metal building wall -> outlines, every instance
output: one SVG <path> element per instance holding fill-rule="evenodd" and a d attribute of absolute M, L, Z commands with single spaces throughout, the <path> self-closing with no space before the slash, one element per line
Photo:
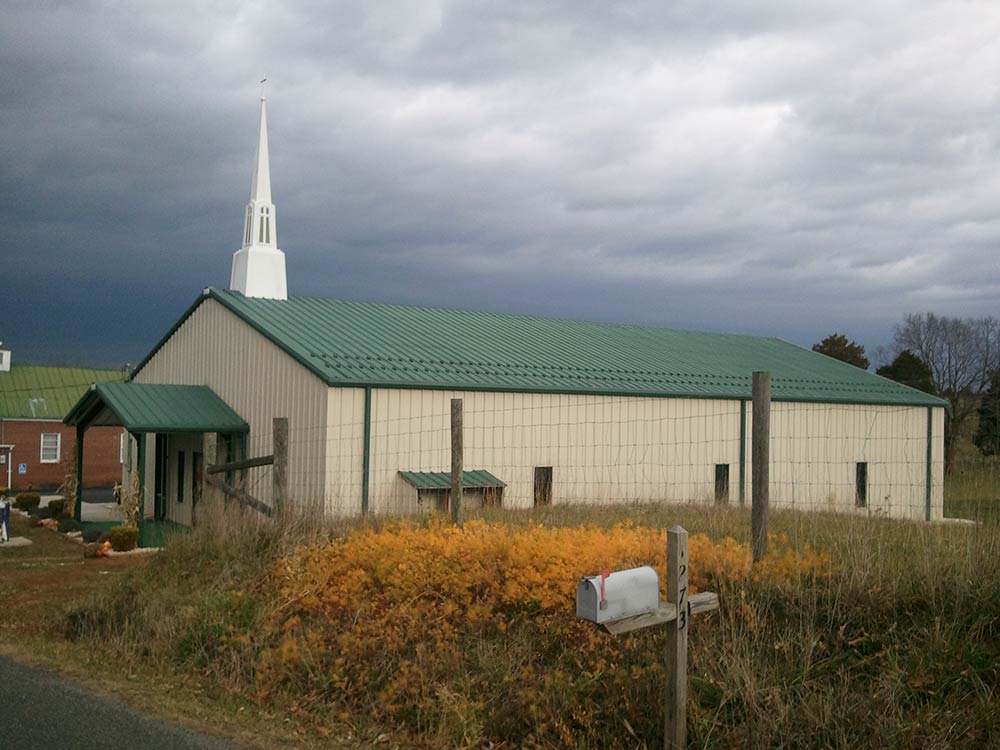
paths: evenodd
<path fill-rule="evenodd" d="M 599 503 L 665 501 L 710 501 L 714 498 L 715 464 L 730 465 L 730 502 L 738 502 L 739 401 L 534 394 L 372 389 L 370 507 L 376 513 L 408 513 L 416 510 L 415 493 L 399 476 L 397 471 L 445 471 L 450 469 L 450 398 L 464 398 L 465 469 L 486 469 L 508 483 L 503 496 L 505 507 L 532 507 L 534 500 L 534 467 L 553 467 L 553 503 Z"/>
<path fill-rule="evenodd" d="M 716 463 L 729 465 L 729 503 L 739 503 L 740 402 L 728 400 L 648 398 L 382 389 L 372 389 L 369 506 L 376 513 L 409 513 L 416 510 L 415 495 L 397 471 L 447 471 L 450 467 L 450 398 L 464 398 L 465 469 L 487 469 L 508 483 L 503 502 L 506 507 L 530 507 L 533 503 L 533 469 L 540 466 L 553 466 L 553 502 L 714 502 Z M 789 403 L 772 404 L 771 495 L 773 507 L 885 514 L 893 517 L 923 519 L 926 512 L 927 407 L 911 407 Z M 363 421 L 353 429 L 331 425 L 338 432 L 337 449 L 331 441 L 327 457 L 328 483 L 340 473 L 357 472 L 359 455 L 344 448 L 355 440 L 363 445 Z M 935 407 L 932 455 L 932 518 L 941 517 L 943 501 L 943 411 Z M 855 507 L 856 463 L 868 462 L 868 508 Z M 746 403 L 746 499 L 750 503 L 752 407 Z M 363 410 L 363 389 L 355 389 L 348 412 L 352 423 Z"/>
<path fill-rule="evenodd" d="M 771 405 L 771 507 L 846 512 L 864 512 L 898 518 L 925 519 L 926 513 L 928 407 L 881 406 L 776 402 Z M 940 518 L 943 510 L 943 409 L 935 407 L 932 455 L 932 518 Z M 861 461 L 868 464 L 867 507 L 863 510 L 856 505 L 856 469 Z M 748 431 L 752 421 L 752 410 L 748 408 Z"/>
<path fill-rule="evenodd" d="M 329 388 L 327 405 L 328 425 L 326 430 L 320 437 L 325 443 L 326 491 L 326 508 L 328 514 L 339 517 L 359 515 L 362 510 L 362 496 L 364 445 L 365 390 L 361 388 Z M 290 438 L 290 449 L 299 440 L 308 440 L 310 436 L 298 436 L 293 429 Z"/>
<path fill-rule="evenodd" d="M 287 416 L 293 431 L 289 454 L 289 493 L 300 506 L 321 503 L 325 494 L 325 442 L 327 403 L 330 389 L 319 379 L 252 328 L 211 298 L 204 301 L 163 345 L 135 377 L 136 382 L 208 385 L 251 426 L 248 445 L 251 456 L 272 453 L 272 417 Z M 261 481 L 253 489 L 253 494 L 266 502 L 270 502 L 271 482 Z M 292 444 L 296 432 L 303 436 L 314 436 L 318 439 L 302 439 Z M 259 470 L 250 470 L 249 479 L 253 479 Z M 147 493 L 147 509 L 151 502 L 151 494 Z M 177 468 L 171 465 L 167 471 L 174 473 Z"/>

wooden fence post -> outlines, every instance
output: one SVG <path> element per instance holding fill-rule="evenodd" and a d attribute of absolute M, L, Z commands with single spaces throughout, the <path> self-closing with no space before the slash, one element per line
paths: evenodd
<path fill-rule="evenodd" d="M 274 417 L 273 422 L 272 436 L 273 444 L 273 457 L 272 480 L 273 496 L 272 501 L 276 514 L 280 514 L 285 510 L 288 493 L 288 446 L 289 422 L 287 417 Z"/>
<path fill-rule="evenodd" d="M 463 512 L 463 399 L 451 399 L 451 456 L 452 460 L 451 475 L 451 508 L 452 520 L 461 529 L 464 521 Z"/>
<path fill-rule="evenodd" d="M 769 372 L 754 372 L 752 384 L 752 457 L 752 561 L 757 562 L 767 553 L 768 545 L 769 468 L 771 377 Z"/>
<path fill-rule="evenodd" d="M 688 597 L 688 533 L 683 527 L 676 526 L 668 530 L 667 541 L 667 602 L 676 606 L 676 618 L 667 625 L 666 651 L 665 655 L 667 680 L 665 695 L 664 730 L 664 750 L 683 750 L 687 747 L 686 716 L 688 623 L 689 616 Z"/>
<path fill-rule="evenodd" d="M 203 465 L 200 494 L 202 506 L 212 507 L 214 513 L 217 499 L 214 489 L 207 481 L 208 475 L 207 468 L 217 463 L 218 437 L 217 433 L 211 432 L 203 434 L 202 443 Z"/>

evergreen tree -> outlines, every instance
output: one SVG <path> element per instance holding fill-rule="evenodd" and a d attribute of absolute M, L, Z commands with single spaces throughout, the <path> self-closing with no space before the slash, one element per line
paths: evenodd
<path fill-rule="evenodd" d="M 876 374 L 897 382 L 917 389 L 932 395 L 936 395 L 936 390 L 934 386 L 932 373 L 927 364 L 909 350 L 903 350 L 896 357 L 891 364 L 880 367 L 876 370 Z"/>
<path fill-rule="evenodd" d="M 977 411 L 979 422 L 974 441 L 982 453 L 989 456 L 1000 454 L 1000 371 L 996 371 L 991 379 L 988 389 L 983 395 Z"/>
<path fill-rule="evenodd" d="M 845 335 L 834 333 L 812 347 L 813 351 L 829 356 L 860 368 L 864 370 L 868 369 L 870 363 L 865 354 L 864 346 L 854 341 L 849 341 Z"/>

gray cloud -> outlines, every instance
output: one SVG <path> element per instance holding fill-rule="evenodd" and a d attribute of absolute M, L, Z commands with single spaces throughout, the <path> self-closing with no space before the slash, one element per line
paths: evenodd
<path fill-rule="evenodd" d="M 1000 74 L 1000 9 L 986 2 L 874 2 L 845 10 L 843 3 L 758 2 L 678 3 L 325 3 L 305 1 L 276 4 L 16 3 L 1 9 L 0 190 L 9 309 L 1 336 L 34 359 L 135 360 L 206 285 L 226 286 L 247 195 L 256 119 L 256 78 L 270 76 L 272 170 L 281 247 L 287 252 L 292 293 L 469 307 L 779 335 L 806 345 L 837 329 L 876 347 L 904 312 L 927 309 L 956 314 L 997 313 L 1000 176 L 995 118 Z"/>

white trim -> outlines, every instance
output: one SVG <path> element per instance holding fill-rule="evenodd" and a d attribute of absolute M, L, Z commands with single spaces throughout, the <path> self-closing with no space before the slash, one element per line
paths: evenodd
<path fill-rule="evenodd" d="M 43 433 L 40 434 L 40 443 L 39 462 L 43 464 L 58 464 L 61 459 L 61 433 Z M 55 459 L 45 459 L 45 440 L 46 436 L 54 436 L 56 437 L 56 455 Z"/>

